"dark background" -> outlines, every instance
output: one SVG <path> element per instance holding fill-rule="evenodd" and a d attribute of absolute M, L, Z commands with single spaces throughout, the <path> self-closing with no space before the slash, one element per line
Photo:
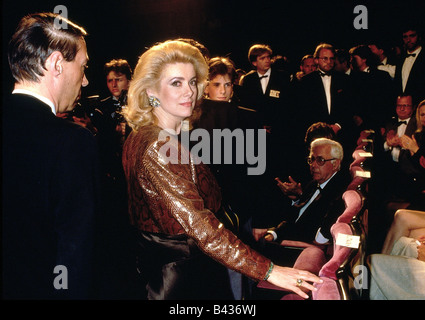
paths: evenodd
<path fill-rule="evenodd" d="M 68 10 L 68 18 L 84 27 L 88 32 L 87 44 L 90 61 L 87 76 L 90 83 L 83 91 L 83 95 L 99 94 L 103 97 L 107 95 L 103 71 L 104 63 L 114 58 L 126 58 L 133 68 L 146 48 L 157 42 L 172 38 L 183 37 L 193 38 L 204 44 L 210 51 L 212 56 L 221 55 L 230 55 L 238 68 L 250 70 L 247 58 L 248 49 L 252 44 L 260 42 L 270 44 L 276 54 L 284 55 L 288 58 L 290 71 L 298 67 L 298 62 L 303 55 L 313 52 L 316 45 L 322 42 L 328 42 L 339 48 L 349 48 L 375 38 L 383 40 L 392 46 L 401 44 L 401 27 L 407 22 L 418 22 L 423 29 L 425 17 L 425 0 L 356 1 L 350 0 L 299 0 L 295 1 L 265 0 L 154 0 L 101 1 L 77 0 L 13 1 L 9 0 L 2 3 L 3 85 L 4 92 L 10 92 L 12 84 L 6 56 L 7 43 L 14 31 L 20 18 L 29 13 L 44 11 L 53 11 L 56 5 L 65 5 Z M 364 5 L 368 10 L 368 29 L 356 30 L 352 24 L 357 14 L 353 12 L 356 5 Z"/>

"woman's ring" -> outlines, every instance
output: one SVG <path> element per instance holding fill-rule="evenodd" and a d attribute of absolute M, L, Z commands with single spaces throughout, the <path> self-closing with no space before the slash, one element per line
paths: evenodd
<path fill-rule="evenodd" d="M 297 279 L 297 286 L 300 287 L 302 285 L 303 281 L 302 279 Z"/>

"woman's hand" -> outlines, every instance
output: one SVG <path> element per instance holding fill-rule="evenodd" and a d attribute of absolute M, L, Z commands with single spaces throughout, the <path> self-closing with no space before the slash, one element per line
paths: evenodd
<path fill-rule="evenodd" d="M 306 299 L 310 298 L 304 291 L 318 290 L 311 283 L 322 283 L 323 281 L 317 276 L 307 271 L 286 267 L 279 266 L 275 265 L 267 281 L 275 285 L 294 292 L 295 293 Z"/>
<path fill-rule="evenodd" d="M 418 151 L 419 149 L 419 147 L 417 141 L 416 141 L 414 136 L 411 138 L 406 135 L 403 135 L 400 139 L 400 143 L 402 148 L 409 150 L 412 155 Z"/>

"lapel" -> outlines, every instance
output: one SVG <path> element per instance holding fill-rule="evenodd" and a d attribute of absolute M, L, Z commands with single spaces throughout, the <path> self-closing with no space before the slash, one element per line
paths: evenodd
<path fill-rule="evenodd" d="M 416 121 L 415 113 L 413 113 L 406 128 L 405 133 L 408 137 L 411 137 L 413 135 L 417 128 Z"/>
<path fill-rule="evenodd" d="M 327 104 L 326 93 L 324 85 L 322 80 L 322 76 L 320 74 L 318 70 L 316 70 L 314 75 L 316 79 L 317 85 L 318 83 L 317 88 L 319 88 L 320 93 L 319 94 L 321 102 L 322 100 L 321 104 L 323 107 L 322 111 L 326 112 L 327 116 L 329 114 Z M 331 79 L 331 93 L 332 91 L 332 76 Z"/>

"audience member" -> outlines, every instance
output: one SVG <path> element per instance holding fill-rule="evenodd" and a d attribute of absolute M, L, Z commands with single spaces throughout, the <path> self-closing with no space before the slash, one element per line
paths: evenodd
<path fill-rule="evenodd" d="M 317 65 L 317 70 L 303 77 L 297 92 L 297 97 L 298 113 L 296 118 L 300 124 L 296 135 L 302 138 L 310 125 L 316 122 L 324 122 L 332 126 L 346 152 L 350 154 L 353 147 L 354 135 L 353 110 L 350 84 L 348 76 L 339 72 L 334 72 L 335 58 L 335 51 L 332 45 L 323 43 L 316 47 L 314 55 L 315 61 Z"/>
<path fill-rule="evenodd" d="M 307 297 L 300 287 L 310 290 L 314 288 L 309 282 L 316 282 L 318 278 L 307 272 L 273 265 L 270 260 L 256 253 L 220 224 L 214 214 L 220 207 L 220 191 L 213 175 L 203 163 L 195 164 L 188 151 L 176 138 L 175 134 L 179 134 L 184 119 L 191 119 L 200 113 L 194 111 L 198 101 L 203 95 L 204 84 L 208 73 L 208 67 L 198 48 L 181 41 L 166 41 L 150 48 L 140 57 L 129 92 L 129 103 L 124 115 L 133 130 L 127 139 L 124 148 L 123 164 L 128 183 L 130 219 L 137 232 L 138 258 L 138 268 L 146 279 L 149 299 L 222 299 L 227 298 L 226 280 L 227 273 L 223 265 L 256 280 L 263 279 Z M 187 153 L 189 162 L 185 164 L 182 160 Z M 297 287 L 297 281 L 301 276 L 303 281 Z"/>
<path fill-rule="evenodd" d="M 402 37 L 404 45 L 404 50 L 403 55 L 399 64 L 397 63 L 394 81 L 396 86 L 396 94 L 407 94 L 412 96 L 413 105 L 416 105 L 425 98 L 425 52 L 422 51 L 421 36 L 418 29 L 414 27 L 406 27 L 402 33 Z"/>
<path fill-rule="evenodd" d="M 122 113 L 127 103 L 127 94 L 132 76 L 132 70 L 128 62 L 123 59 L 114 59 L 104 64 L 104 73 L 110 96 L 101 100 L 99 108 L 103 114 L 95 123 L 98 129 L 97 139 L 99 147 L 101 170 L 103 219 L 102 224 L 102 230 L 105 240 L 102 246 L 102 253 L 106 262 L 98 273 L 103 279 L 99 298 L 106 299 L 118 299 L 133 298 L 136 290 L 134 284 L 136 277 L 136 272 L 131 266 L 132 253 L 129 249 L 131 244 L 130 231 L 130 225 L 128 217 L 128 200 L 125 177 L 122 165 L 122 150 L 123 144 L 130 131 L 130 127 L 126 123 Z"/>
<path fill-rule="evenodd" d="M 340 72 L 350 76 L 351 73 L 350 60 L 350 56 L 349 52 L 344 49 L 336 49 L 335 52 L 335 65 L 334 69 L 336 72 Z"/>
<path fill-rule="evenodd" d="M 304 144 L 302 152 L 298 152 L 298 154 L 293 154 L 297 159 L 298 167 L 293 168 L 292 178 L 302 183 L 307 183 L 311 179 L 310 168 L 305 166 L 305 161 L 308 157 L 310 152 L 310 148 L 312 141 L 318 138 L 326 138 L 337 141 L 337 137 L 335 132 L 329 124 L 322 122 L 318 122 L 312 124 L 307 130 L 304 137 Z M 342 162 L 343 164 L 345 160 L 345 157 Z"/>
<path fill-rule="evenodd" d="M 300 81 L 302 77 L 316 70 L 317 67 L 314 61 L 314 59 L 313 55 L 304 55 L 300 62 L 299 69 L 295 74 L 291 74 L 290 79 L 292 83 Z"/>
<path fill-rule="evenodd" d="M 390 75 L 391 79 L 394 79 L 395 74 L 396 62 L 388 56 L 389 49 L 381 42 L 379 41 L 372 41 L 368 46 L 373 54 L 378 60 L 378 64 L 377 67 L 379 70 L 385 71 Z"/>
<path fill-rule="evenodd" d="M 230 150 L 226 150 L 222 141 L 217 141 L 214 135 L 214 131 L 227 129 L 232 131 L 239 127 L 238 113 L 247 112 L 239 109 L 233 100 L 234 94 L 233 89 L 236 73 L 234 64 L 229 58 L 223 57 L 213 57 L 208 62 L 208 80 L 204 91 L 205 97 L 201 103 L 202 112 L 200 118 L 194 125 L 195 129 L 204 129 L 208 131 L 211 143 L 210 148 L 210 157 L 211 163 L 208 165 L 218 181 L 223 197 L 222 202 L 226 207 L 226 212 L 232 226 L 232 231 L 242 239 L 246 239 L 251 233 L 249 222 L 249 208 L 246 204 L 246 195 L 250 190 L 247 186 L 246 168 L 244 164 L 236 165 L 236 146 L 232 145 L 232 163 L 226 163 L 224 160 Z M 231 282 L 233 295 L 236 300 L 241 300 L 245 295 L 242 288 L 242 275 L 230 269 L 228 269 Z M 219 142 L 221 146 L 219 151 L 221 156 L 219 163 L 215 160 L 216 146 Z"/>
<path fill-rule="evenodd" d="M 411 96 L 398 96 L 396 106 L 396 112 L 397 116 L 391 119 L 386 125 L 385 131 L 383 136 L 384 142 L 383 148 L 385 153 L 381 165 L 385 167 L 384 174 L 386 175 L 385 180 L 385 187 L 388 189 L 386 193 L 391 201 L 395 200 L 409 203 L 412 198 L 416 196 L 417 192 L 416 188 L 415 177 L 411 174 L 413 169 L 410 159 L 410 152 L 402 147 L 400 138 L 404 135 L 411 137 L 417 128 L 415 117 L 412 117 L 414 108 Z"/>
<path fill-rule="evenodd" d="M 279 117 L 285 110 L 289 92 L 289 74 L 280 70 L 274 70 L 272 67 L 272 57 L 273 51 L 268 45 L 260 44 L 256 44 L 250 47 L 248 54 L 248 58 L 254 69 L 249 72 L 241 78 L 240 83 L 242 87 L 241 106 L 256 110 L 260 119 L 260 123 L 261 127 L 271 131 L 273 124 L 277 121 L 281 126 L 281 122 Z"/>
<path fill-rule="evenodd" d="M 349 180 L 349 176 L 347 172 L 340 171 L 343 157 L 343 150 L 341 145 L 336 141 L 325 138 L 318 138 L 312 141 L 308 161 L 312 178 L 305 188 L 289 176 L 289 182 L 283 182 L 276 178 L 278 186 L 285 195 L 292 201 L 291 206 L 287 212 L 283 212 L 285 222 L 282 227 L 274 230 L 273 240 L 294 240 L 312 243 L 326 244 L 331 240 L 330 229 L 332 225 L 343 211 L 345 207 L 342 195 L 346 190 Z"/>
<path fill-rule="evenodd" d="M 248 59 L 254 69 L 241 78 L 241 94 L 240 106 L 254 110 L 257 118 L 258 127 L 267 131 L 267 148 L 265 156 L 266 160 L 266 172 L 261 176 L 253 177 L 252 187 L 256 190 L 256 196 L 251 210 L 255 212 L 253 216 L 253 224 L 259 227 L 269 224 L 268 218 L 274 220 L 273 216 L 277 214 L 279 205 L 278 194 L 275 190 L 274 179 L 276 175 L 285 174 L 282 170 L 286 171 L 291 159 L 284 153 L 294 141 L 286 138 L 291 134 L 291 128 L 294 124 L 292 115 L 294 109 L 291 105 L 291 93 L 289 73 L 274 68 L 272 64 L 273 52 L 269 45 L 262 44 L 255 44 L 248 50 Z"/>
<path fill-rule="evenodd" d="M 403 210 L 398 210 L 394 216 L 394 220 L 388 233 L 382 250 L 382 254 L 374 254 L 369 257 L 369 266 L 371 273 L 370 293 L 369 295 L 371 300 L 421 300 L 425 299 L 425 211 Z"/>
<path fill-rule="evenodd" d="M 81 126 L 54 115 L 72 110 L 83 86 L 89 85 L 85 74 L 88 58 L 85 40 L 86 30 L 59 15 L 51 13 L 35 13 L 22 18 L 9 44 L 8 53 L 9 63 L 15 82 L 13 93 L 3 106 L 3 218 L 2 222 L 3 232 L 3 299 L 80 299 L 93 298 L 96 215 L 98 207 L 97 154 L 96 142 L 91 132 Z M 57 23 L 68 27 L 58 29 Z"/>
<path fill-rule="evenodd" d="M 108 142 L 108 148 L 109 148 L 121 155 L 120 149 L 121 149 L 126 136 L 126 125 L 121 113 L 122 108 L 124 108 L 126 104 L 127 94 L 132 75 L 132 71 L 128 62 L 123 59 L 114 59 L 104 64 L 104 72 L 108 89 L 111 95 L 101 100 L 99 107 L 104 116 L 102 120 L 103 122 L 97 124 L 99 128 L 102 128 L 102 133 Z"/>
<path fill-rule="evenodd" d="M 355 123 L 359 129 L 358 134 L 362 130 L 372 129 L 378 131 L 378 129 L 384 125 L 386 119 L 391 116 L 393 111 L 390 107 L 393 103 L 395 97 L 393 93 L 392 81 L 387 72 L 377 69 L 377 59 L 367 45 L 360 45 L 350 49 L 352 73 L 350 77 L 354 92 L 355 106 Z"/>
<path fill-rule="evenodd" d="M 416 196 L 411 198 L 410 204 L 408 208 L 418 210 L 425 208 L 425 128 L 425 100 L 419 104 L 416 110 L 416 117 L 417 129 L 414 135 L 410 136 L 406 134 L 400 137 L 401 147 L 409 151 L 410 155 L 406 153 L 406 161 L 409 161 L 411 165 L 411 172 L 405 173 L 411 176 L 410 180 L 416 187 Z"/>

